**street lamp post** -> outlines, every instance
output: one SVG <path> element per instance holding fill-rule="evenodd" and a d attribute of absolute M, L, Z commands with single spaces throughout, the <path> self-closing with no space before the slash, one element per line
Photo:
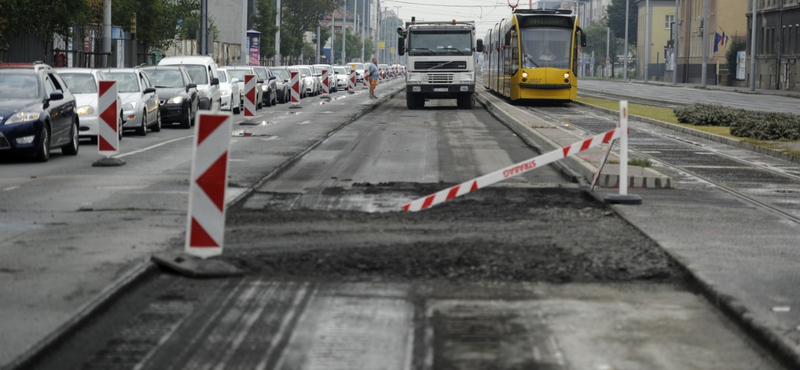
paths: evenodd
<path fill-rule="evenodd" d="M 628 34 L 629 12 L 629 1 L 631 0 L 626 0 L 625 21 L 624 55 L 623 79 L 626 80 L 628 79 Z"/>
<path fill-rule="evenodd" d="M 751 32 L 751 47 L 750 76 L 749 87 L 750 91 L 755 91 L 755 84 L 756 62 L 756 33 L 757 7 L 756 0 L 752 0 Z"/>

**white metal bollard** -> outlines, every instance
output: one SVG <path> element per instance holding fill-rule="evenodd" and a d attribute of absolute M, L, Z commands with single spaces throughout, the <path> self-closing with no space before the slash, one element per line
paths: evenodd
<path fill-rule="evenodd" d="M 620 137 L 620 153 L 619 176 L 619 194 L 615 195 L 609 195 L 604 198 L 605 203 L 618 204 L 629 204 L 634 205 L 642 203 L 642 198 L 637 195 L 629 195 L 628 192 L 628 136 L 629 132 L 628 125 L 628 101 L 620 101 L 620 128 L 621 132 Z"/>

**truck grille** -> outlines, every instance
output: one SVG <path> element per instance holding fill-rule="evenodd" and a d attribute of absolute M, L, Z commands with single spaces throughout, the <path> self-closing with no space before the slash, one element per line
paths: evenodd
<path fill-rule="evenodd" d="M 452 61 L 448 62 L 434 61 L 418 61 L 414 63 L 414 68 L 419 70 L 424 69 L 429 69 L 433 68 L 447 70 L 467 70 L 467 61 Z"/>
<path fill-rule="evenodd" d="M 433 84 L 449 84 L 453 82 L 453 74 L 447 73 L 429 73 L 428 76 L 428 83 Z"/>

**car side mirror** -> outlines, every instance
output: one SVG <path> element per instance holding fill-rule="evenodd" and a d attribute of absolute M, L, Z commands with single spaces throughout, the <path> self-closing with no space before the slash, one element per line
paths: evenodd
<path fill-rule="evenodd" d="M 477 42 L 476 51 L 479 52 L 483 52 L 484 47 L 482 39 L 478 39 Z"/>
<path fill-rule="evenodd" d="M 399 37 L 397 41 L 398 49 L 398 54 L 399 56 L 403 56 L 405 53 L 405 38 L 403 37 Z"/>
<path fill-rule="evenodd" d="M 188 85 L 187 83 L 186 90 L 188 93 L 189 89 L 195 88 L 198 86 L 194 83 L 189 83 Z"/>
<path fill-rule="evenodd" d="M 49 100 L 52 101 L 56 101 L 64 99 L 64 96 L 62 92 L 55 91 L 51 93 L 50 92 Z"/>
<path fill-rule="evenodd" d="M 269 78 L 270 82 L 271 80 L 275 80 L 276 78 L 276 76 L 270 76 Z"/>
<path fill-rule="evenodd" d="M 239 82 L 239 79 L 238 78 L 234 78 L 231 80 L 231 84 L 235 84 Z"/>
<path fill-rule="evenodd" d="M 145 88 L 143 92 L 145 94 L 155 93 L 156 91 L 156 89 L 152 87 L 147 87 L 149 88 Z"/>
<path fill-rule="evenodd" d="M 288 79 L 284 79 L 283 81 L 284 83 L 288 83 L 291 81 Z"/>
<path fill-rule="evenodd" d="M 263 84 L 264 80 L 260 79 L 256 81 L 258 82 L 257 83 Z"/>
<path fill-rule="evenodd" d="M 211 83 L 212 87 L 214 85 L 219 85 L 219 79 L 215 77 L 211 79 Z"/>

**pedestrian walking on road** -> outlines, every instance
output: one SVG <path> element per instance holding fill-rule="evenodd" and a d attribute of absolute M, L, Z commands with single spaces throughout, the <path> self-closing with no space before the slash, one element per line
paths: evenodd
<path fill-rule="evenodd" d="M 373 58 L 369 68 L 370 98 L 373 99 L 378 98 L 375 94 L 375 90 L 378 82 L 379 74 L 377 66 L 378 61 L 377 58 Z"/>

